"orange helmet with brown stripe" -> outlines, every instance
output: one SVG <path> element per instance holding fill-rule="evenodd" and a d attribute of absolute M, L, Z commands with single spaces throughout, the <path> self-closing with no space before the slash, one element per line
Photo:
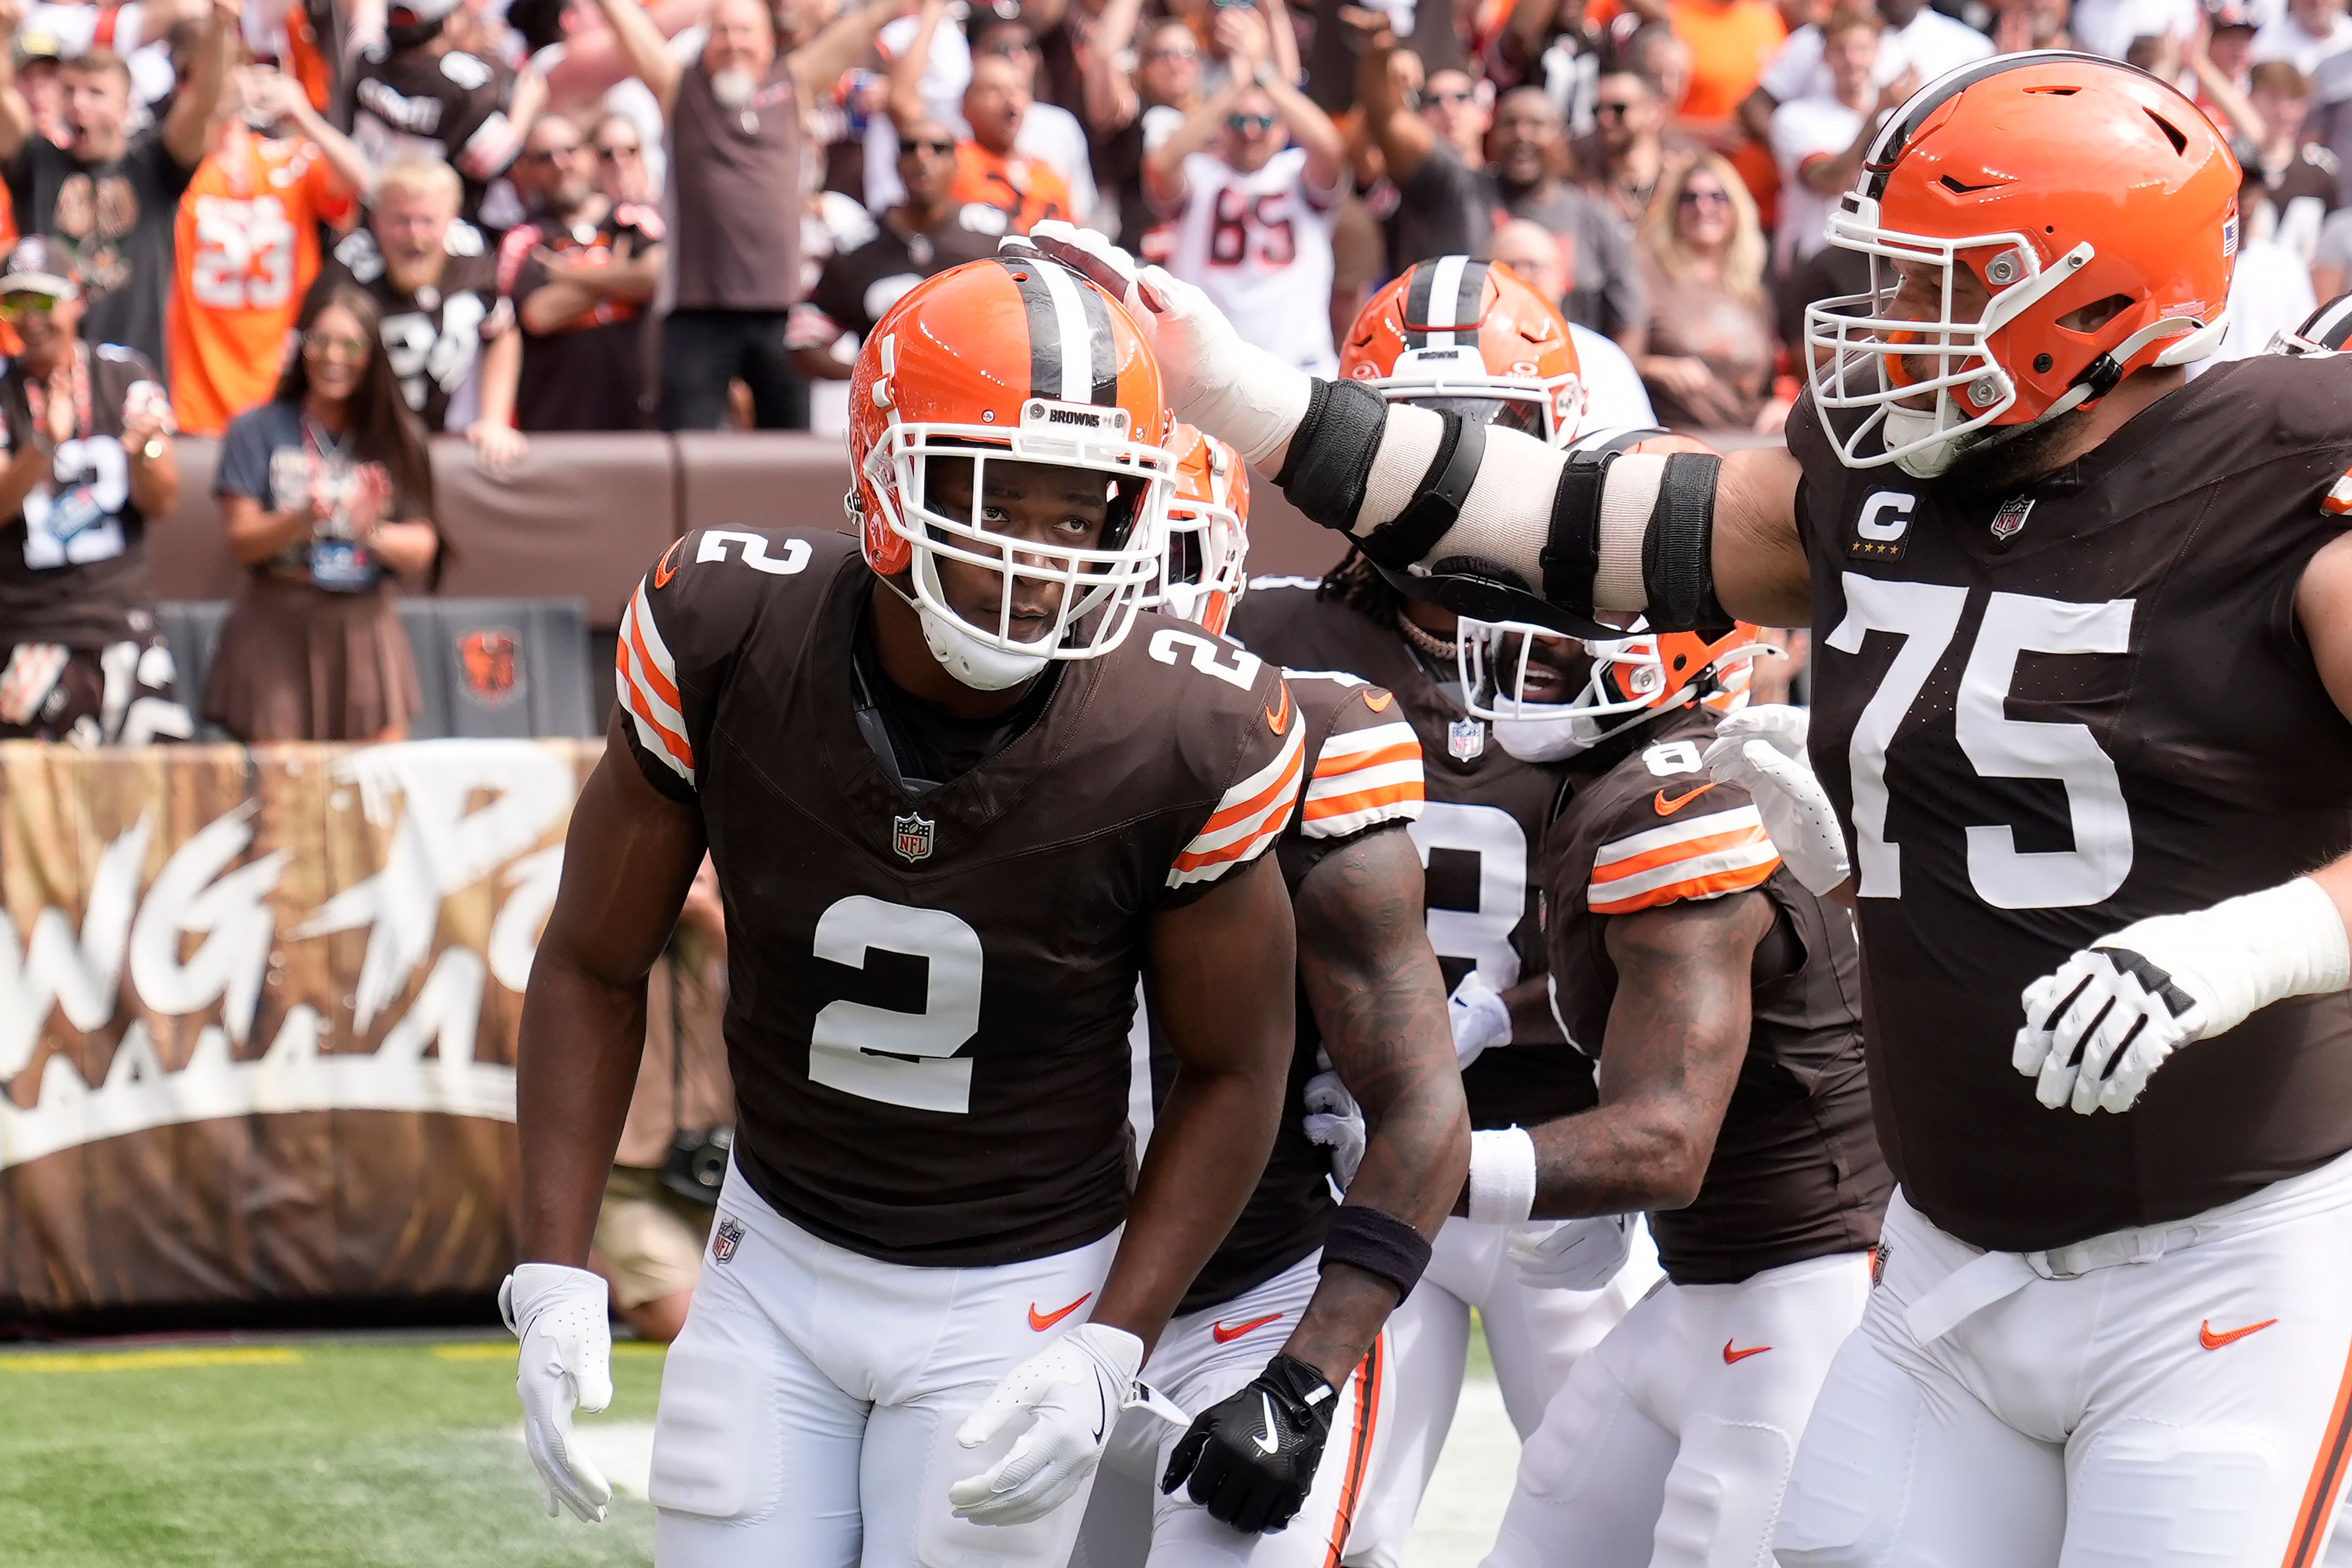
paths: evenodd
<path fill-rule="evenodd" d="M 1010 253 L 943 271 L 909 289 L 868 333 L 851 378 L 849 435 L 855 488 L 848 498 L 868 564 L 919 609 L 932 652 L 965 683 L 997 689 L 1034 675 L 1048 659 L 1096 658 L 1119 646 L 1158 574 L 1176 466 L 1158 365 L 1137 327 L 1118 302 L 1084 277 L 1031 254 Z M 1108 510 L 1098 538 L 1089 525 L 1087 543 L 1006 531 L 991 500 L 1005 487 L 1034 481 L 1040 468 L 1099 474 Z M 1003 584 L 994 616 L 977 619 L 951 606 L 939 582 L 941 561 L 988 570 Z M 1057 605 L 1035 632 L 1015 626 L 1014 595 L 1021 585 Z M 940 464 L 953 464 L 967 499 L 950 502 L 938 481 Z"/>
<path fill-rule="evenodd" d="M 1580 361 L 1566 322 L 1556 310 L 1505 264 L 1451 255 L 1416 263 L 1369 300 L 1350 329 L 1341 354 L 1341 374 L 1381 390 L 1383 397 L 1534 434 L 1555 446 L 1565 446 L 1575 437 L 1586 398 Z"/>
<path fill-rule="evenodd" d="M 1244 592 L 1250 479 L 1240 454 L 1229 445 L 1186 424 L 1177 424 L 1169 443 L 1178 458 L 1176 490 L 1171 503 L 1160 584 L 1144 600 L 1144 607 L 1156 608 L 1223 635 L 1233 606 Z"/>
<path fill-rule="evenodd" d="M 1759 628 L 1747 623 L 1687 631 L 1653 632 L 1636 616 L 1622 638 L 1580 640 L 1533 623 L 1463 621 L 1455 647 L 1465 711 L 1495 723 L 1496 742 L 1523 761 L 1553 761 L 1660 717 L 1696 704 L 1726 713 L 1746 705 L 1753 658 L 1780 651 L 1759 640 Z M 1654 430 L 1597 432 L 1574 443 L 1575 449 L 1643 452 L 1711 451 L 1694 438 Z"/>

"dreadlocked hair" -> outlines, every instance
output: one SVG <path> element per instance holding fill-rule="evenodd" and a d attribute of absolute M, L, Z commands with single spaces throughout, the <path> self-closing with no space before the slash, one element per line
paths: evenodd
<path fill-rule="evenodd" d="M 1389 630 L 1397 628 L 1404 596 L 1378 571 L 1358 547 L 1351 545 L 1347 555 L 1326 574 L 1317 587 L 1318 599 L 1336 600 L 1358 612 L 1377 626 Z"/>

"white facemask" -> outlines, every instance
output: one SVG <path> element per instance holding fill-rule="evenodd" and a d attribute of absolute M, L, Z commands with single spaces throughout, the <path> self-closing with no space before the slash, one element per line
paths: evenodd
<path fill-rule="evenodd" d="M 1571 714 L 1555 718 L 1533 719 L 1496 719 L 1491 721 L 1496 742 L 1507 754 L 1519 761 L 1535 763 L 1561 761 L 1588 750 L 1599 739 L 1598 725 L 1588 716 Z"/>
<path fill-rule="evenodd" d="M 976 638 L 957 620 L 919 605 L 916 605 L 929 650 L 946 670 L 961 683 L 976 689 L 992 691 L 1008 689 L 1039 674 L 1051 660 L 1045 652 L 1033 654 L 1003 650 Z"/>

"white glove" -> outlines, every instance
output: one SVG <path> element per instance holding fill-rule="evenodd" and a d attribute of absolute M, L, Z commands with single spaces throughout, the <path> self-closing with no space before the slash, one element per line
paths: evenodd
<path fill-rule="evenodd" d="M 2257 1009 L 2291 996 L 2340 991 L 2352 984 L 2352 946 L 2332 897 L 2310 878 L 2299 878 L 2275 888 L 2226 900 L 2206 910 L 2141 920 L 2072 955 L 2057 971 L 2027 986 L 2021 998 L 2027 1024 L 2014 1037 L 2013 1067 L 2037 1080 L 2036 1096 L 2044 1107 L 2121 1112 L 2132 1105 L 2155 1070 L 2177 1047 L 2233 1028 Z"/>
<path fill-rule="evenodd" d="M 1361 1109 L 1335 1071 L 1325 1070 L 1309 1079 L 1302 1093 L 1307 1112 L 1301 1123 L 1309 1142 L 1330 1148 L 1334 1176 L 1342 1190 L 1351 1184 L 1365 1151 L 1368 1131 Z"/>
<path fill-rule="evenodd" d="M 981 1447 L 1022 1412 L 1033 1414 L 1034 1423 L 995 1467 L 952 1484 L 949 1494 L 954 1514 L 982 1524 L 1010 1525 L 1039 1520 L 1077 1494 L 1095 1472 L 1117 1417 L 1132 1397 L 1145 1350 L 1139 1337 L 1114 1327 L 1088 1322 L 1070 1330 L 1009 1373 L 960 1428 L 956 1440 L 966 1448 Z"/>
<path fill-rule="evenodd" d="M 1800 882 L 1816 895 L 1826 894 L 1848 879 L 1850 867 L 1845 838 L 1828 798 L 1812 772 L 1805 752 L 1810 710 L 1791 706 L 1767 705 L 1742 710 L 1725 718 L 1702 760 L 1716 781 L 1738 784 L 1748 793 L 1776 849 Z"/>
<path fill-rule="evenodd" d="M 1160 366 L 1166 400 L 1178 417 L 1233 444 L 1251 464 L 1262 464 L 1286 445 L 1308 410 L 1313 378 L 1265 351 L 1244 341 L 1203 291 L 1155 266 L 1145 267 L 1097 233 L 1050 219 L 1034 226 L 1025 242 L 1039 253 L 1087 276 L 1125 304 L 1148 338 Z"/>
<path fill-rule="evenodd" d="M 1528 1224 L 1518 1228 L 1508 1244 L 1508 1253 L 1523 1282 L 1532 1288 L 1591 1291 L 1604 1288 L 1623 1268 L 1632 1249 L 1633 1215 L 1618 1215 Z"/>
<path fill-rule="evenodd" d="M 501 1284 L 499 1299 L 502 1318 L 521 1342 L 517 1384 L 523 1408 L 526 1447 L 541 1480 L 549 1516 L 557 1517 L 559 1502 L 585 1522 L 602 1522 L 613 1489 L 591 1460 L 572 1447 L 572 1410 L 603 1411 L 613 1396 L 607 1282 L 587 1270 L 541 1262 L 520 1264 Z"/>
<path fill-rule="evenodd" d="M 1448 1012 L 1459 1068 L 1465 1069 L 1486 1049 L 1507 1046 L 1511 1042 L 1512 1024 L 1508 1007 L 1500 994 L 1474 970 L 1465 974 L 1449 998 Z"/>

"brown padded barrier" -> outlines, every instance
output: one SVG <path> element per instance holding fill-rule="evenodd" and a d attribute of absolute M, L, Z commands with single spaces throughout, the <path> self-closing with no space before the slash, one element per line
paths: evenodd
<path fill-rule="evenodd" d="M 850 479 L 845 447 L 839 438 L 785 433 L 691 433 L 676 436 L 632 433 L 533 436 L 527 457 L 503 477 L 484 472 L 467 442 L 446 438 L 432 444 L 439 520 L 451 550 L 440 587 L 445 595 L 481 597 L 579 596 L 586 601 L 592 627 L 613 628 L 635 582 L 677 534 L 702 527 L 846 529 L 843 500 Z M 211 490 L 218 444 L 184 437 L 176 444 L 183 481 L 179 506 L 150 532 L 156 595 L 166 601 L 234 598 L 241 578 L 222 538 Z M 1250 568 L 1254 574 L 1318 574 L 1341 554 L 1340 538 L 1303 520 L 1265 477 L 1253 474 Z"/>

